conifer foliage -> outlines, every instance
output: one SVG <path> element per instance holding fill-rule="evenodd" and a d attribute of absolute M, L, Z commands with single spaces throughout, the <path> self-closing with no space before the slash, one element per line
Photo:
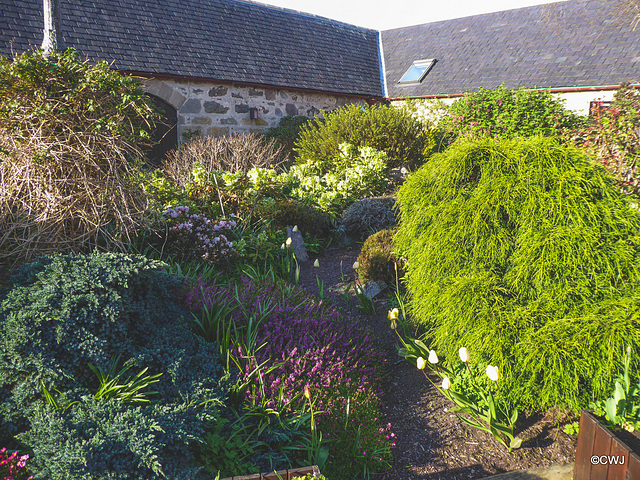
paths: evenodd
<path fill-rule="evenodd" d="M 547 138 L 534 137 L 526 139 L 459 142 L 434 158 L 406 181 L 397 198 L 401 209 L 401 224 L 395 242 L 408 259 L 406 281 L 411 298 L 414 317 L 426 325 L 437 350 L 453 360 L 461 346 L 479 353 L 474 360 L 499 366 L 505 377 L 502 393 L 524 406 L 540 409 L 559 405 L 577 410 L 595 396 L 602 396 L 622 362 L 626 345 L 640 348 L 640 276 L 638 258 L 640 247 L 640 213 L 618 190 L 608 174 L 579 151 Z"/>

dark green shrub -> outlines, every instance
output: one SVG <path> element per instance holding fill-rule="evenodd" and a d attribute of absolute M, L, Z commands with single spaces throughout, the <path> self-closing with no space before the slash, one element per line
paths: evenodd
<path fill-rule="evenodd" d="M 218 347 L 197 336 L 179 301 L 180 282 L 161 270 L 163 264 L 140 256 L 95 253 L 87 256 L 51 256 L 23 266 L 14 277 L 14 285 L 0 306 L 0 418 L 5 429 L 23 441 L 36 452 L 31 465 L 37 471 L 50 472 L 42 478 L 85 478 L 113 467 L 109 478 L 130 478 L 125 471 L 141 466 L 136 478 L 155 478 L 147 471 L 149 462 L 159 462 L 165 472 L 176 472 L 175 478 L 196 478 L 180 467 L 194 458 L 187 447 L 215 418 L 214 407 L 224 399 L 229 388 L 219 357 Z M 149 375 L 163 374 L 153 388 L 158 393 L 150 398 L 158 403 L 146 407 L 124 406 L 116 408 L 109 400 L 94 401 L 90 397 L 98 391 L 98 382 L 90 364 L 107 372 L 113 358 L 119 356 L 137 372 L 146 367 Z M 82 400 L 65 411 L 45 412 L 43 385 L 63 403 Z M 50 455 L 57 448 L 69 451 L 68 455 Z M 68 470 L 70 476 L 53 475 Z"/>
<path fill-rule="evenodd" d="M 277 227 L 280 228 L 297 225 L 303 235 L 315 235 L 325 237 L 329 235 L 333 224 L 332 223 L 331 216 L 311 206 L 306 205 L 292 199 L 286 199 L 275 202 L 275 218 Z"/>
<path fill-rule="evenodd" d="M 505 379 L 500 391 L 523 407 L 544 408 L 558 406 L 576 409 L 607 393 L 614 372 L 619 371 L 627 344 L 640 349 L 640 292 L 639 286 L 640 215 L 621 194 L 605 170 L 591 162 L 580 150 L 562 146 L 551 139 L 533 137 L 528 139 L 456 143 L 407 179 L 397 195 L 402 217 L 395 244 L 408 260 L 405 279 L 411 298 L 411 312 L 416 321 L 426 325 L 438 354 L 454 360 L 463 345 L 476 354 L 475 362 L 498 366 Z"/>
<path fill-rule="evenodd" d="M 442 117 L 438 124 L 451 134 L 454 140 L 457 136 L 470 137 L 488 136 L 512 138 L 524 136 L 558 136 L 583 124 L 581 118 L 565 108 L 562 101 L 552 96 L 547 90 L 527 90 L 523 88 L 516 90 L 509 90 L 502 85 L 494 89 L 480 89 L 474 92 L 468 92 L 449 107 L 448 114 Z"/>
<path fill-rule="evenodd" d="M 355 239 L 359 240 L 363 240 L 375 233 L 387 228 L 394 226 L 397 222 L 397 217 L 394 209 L 395 201 L 392 197 L 374 197 L 363 199 L 355 202 L 344 211 L 340 218 L 340 225 L 344 227 L 346 234 Z"/>
<path fill-rule="evenodd" d="M 638 162 L 640 158 L 640 131 L 638 127 L 640 123 L 640 92 L 624 85 L 614 94 L 614 99 L 609 108 L 596 108 L 589 126 L 584 131 L 584 147 L 594 154 L 599 162 L 609 171 L 613 174 L 621 188 L 637 197 L 640 193 L 640 179 Z"/>
<path fill-rule="evenodd" d="M 387 167 L 392 168 L 405 165 L 411 170 L 423 162 L 425 147 L 433 144 L 433 140 L 418 121 L 406 110 L 384 105 L 363 107 L 352 104 L 324 114 L 324 121 L 316 124 L 309 123 L 303 126 L 296 143 L 296 150 L 300 162 L 313 161 L 323 166 L 323 173 L 331 171 L 333 163 L 339 153 L 341 144 L 348 143 L 357 147 L 369 146 L 387 154 Z"/>
<path fill-rule="evenodd" d="M 289 160 L 293 160 L 294 156 L 294 151 L 293 149 L 302 127 L 312 120 L 307 117 L 303 116 L 288 115 L 281 119 L 277 127 L 273 127 L 267 130 L 264 135 L 267 140 L 274 140 L 276 145 L 282 148 L 284 153 L 288 156 Z"/>
<path fill-rule="evenodd" d="M 404 274 L 401 264 L 394 253 L 393 237 L 395 233 L 395 229 L 386 229 L 378 232 L 370 236 L 364 243 L 360 254 L 357 260 L 359 265 L 358 272 L 358 276 L 361 283 L 365 283 L 370 280 L 378 281 L 382 280 L 389 285 L 394 285 L 396 282 L 396 264 L 398 269 L 397 274 L 400 280 Z"/>
<path fill-rule="evenodd" d="M 0 196 L 0 255 L 18 259 L 32 259 L 44 253 L 65 253 L 94 248 L 123 250 L 130 234 L 142 224 L 146 201 L 144 193 L 130 177 L 135 163 L 144 156 L 142 150 L 150 144 L 151 121 L 158 114 L 137 80 L 117 73 L 105 61 L 94 64 L 81 61 L 79 53 L 70 49 L 46 56 L 40 51 L 25 54 L 12 60 L 0 56 L 0 176 L 3 180 Z"/>

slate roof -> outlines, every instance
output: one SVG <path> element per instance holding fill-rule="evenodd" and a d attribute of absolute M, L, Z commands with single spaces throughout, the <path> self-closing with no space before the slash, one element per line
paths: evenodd
<path fill-rule="evenodd" d="M 618 85 L 623 82 L 640 83 L 640 27 L 633 31 L 630 18 L 621 18 L 612 12 L 613 0 L 569 0 L 569 1 L 461 18 L 390 30 L 381 32 L 388 93 L 390 98 L 455 94 L 481 87 L 494 88 L 503 83 L 509 88 L 524 87 L 572 87 Z M 399 86 L 398 81 L 415 60 L 435 58 L 437 62 L 419 86 Z"/>
<path fill-rule="evenodd" d="M 141 72 L 304 89 L 374 97 L 382 96 L 378 41 L 378 32 L 311 15 L 235 0 L 61 0 L 63 37 L 66 45 L 76 48 L 91 59 L 107 59 L 118 70 Z M 43 25 L 42 0 L 0 0 L 0 54 L 7 56 L 13 51 L 19 53 L 41 44 Z"/>

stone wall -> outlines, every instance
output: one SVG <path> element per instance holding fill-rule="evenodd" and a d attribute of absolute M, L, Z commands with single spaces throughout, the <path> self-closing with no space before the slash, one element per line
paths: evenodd
<path fill-rule="evenodd" d="M 318 93 L 311 93 L 264 87 L 251 87 L 239 85 L 170 80 L 147 79 L 143 82 L 148 93 L 157 96 L 176 108 L 178 116 L 178 138 L 182 140 L 183 134 L 196 131 L 206 135 L 220 136 L 246 132 L 262 132 L 271 127 L 277 126 L 281 118 L 287 115 L 302 115 L 312 118 L 323 113 L 351 103 L 366 105 L 365 100 L 352 97 Z M 253 108 L 257 109 L 257 119 L 251 119 L 249 111 Z"/>

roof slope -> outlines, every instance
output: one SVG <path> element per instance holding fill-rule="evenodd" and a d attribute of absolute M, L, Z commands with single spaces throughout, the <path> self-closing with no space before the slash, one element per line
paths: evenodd
<path fill-rule="evenodd" d="M 562 87 L 616 85 L 623 82 L 640 83 L 640 27 L 634 32 L 631 27 L 631 19 L 616 17 L 611 10 L 613 0 L 570 0 L 561 2 L 383 31 L 381 35 L 385 62 L 388 93 L 390 97 L 421 96 L 456 94 L 481 87 L 494 88 L 503 83 L 509 88 L 524 87 Z M 398 81 L 414 61 L 434 57 L 438 61 L 418 86 L 399 86 Z"/>
<path fill-rule="evenodd" d="M 378 48 L 378 32 L 306 14 L 235 0 L 62 0 L 62 31 L 65 44 L 79 50 L 91 59 L 107 59 L 119 70 L 231 81 L 368 96 L 382 96 Z M 0 0 L 0 54 L 20 53 L 42 43 L 43 19 L 42 0 Z"/>

